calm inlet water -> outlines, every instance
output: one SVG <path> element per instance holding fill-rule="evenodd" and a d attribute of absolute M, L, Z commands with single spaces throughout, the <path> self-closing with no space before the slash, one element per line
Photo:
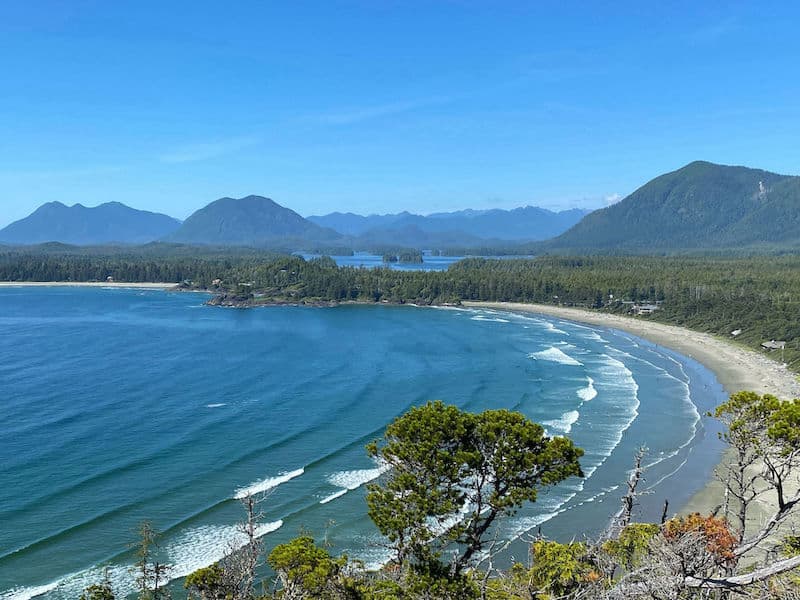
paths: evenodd
<path fill-rule="evenodd" d="M 656 516 L 665 497 L 676 507 L 704 482 L 720 452 L 717 440 L 700 414 L 723 399 L 723 390 L 699 364 L 627 335 L 554 320 L 491 311 L 379 306 L 324 308 L 276 307 L 248 311 L 203 307 L 204 295 L 115 289 L 23 288 L 0 290 L 0 453 L 0 597 L 74 598 L 107 567 L 119 592 L 131 590 L 129 542 L 138 523 L 149 518 L 164 533 L 160 549 L 176 578 L 219 559 L 237 539 L 235 525 L 243 513 L 236 496 L 269 490 L 261 532 L 268 549 L 305 531 L 328 538 L 334 548 L 377 565 L 385 558 L 376 531 L 366 516 L 364 484 L 379 477 L 382 469 L 365 455 L 364 444 L 380 435 L 388 422 L 414 405 L 436 398 L 473 411 L 502 407 L 521 411 L 555 434 L 568 434 L 585 450 L 583 480 L 574 479 L 546 493 L 500 526 L 500 536 L 509 541 L 540 525 L 546 534 L 560 538 L 600 531 L 617 508 L 627 470 L 636 447 L 649 446 L 647 484 L 656 492 L 645 499 L 644 512 Z"/>
<path fill-rule="evenodd" d="M 373 268 L 390 268 L 394 270 L 407 271 L 444 271 L 452 264 L 466 257 L 438 256 L 424 255 L 422 263 L 387 263 L 383 261 L 383 256 L 360 253 L 346 256 L 331 256 L 338 266 Z M 309 254 L 301 254 L 301 256 L 307 260 L 319 257 L 321 255 Z"/>

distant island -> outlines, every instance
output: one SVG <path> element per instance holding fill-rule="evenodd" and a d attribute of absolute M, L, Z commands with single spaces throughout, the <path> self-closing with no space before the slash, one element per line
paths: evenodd
<path fill-rule="evenodd" d="M 423 256 L 421 252 L 417 251 L 405 251 L 398 254 L 383 253 L 382 259 L 384 263 L 423 264 Z"/>

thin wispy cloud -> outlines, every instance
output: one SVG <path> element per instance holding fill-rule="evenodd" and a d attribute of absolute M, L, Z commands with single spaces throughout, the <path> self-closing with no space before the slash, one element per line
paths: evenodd
<path fill-rule="evenodd" d="M 358 107 L 318 114 L 311 117 L 312 120 L 332 125 L 346 125 L 399 114 L 411 112 L 420 109 L 452 102 L 452 97 L 440 96 L 428 98 L 408 101 L 401 101 L 382 104 Z"/>
<path fill-rule="evenodd" d="M 545 200 L 527 202 L 527 204 L 533 205 L 555 211 L 567 210 L 577 208 L 594 210 L 614 205 L 625 198 L 625 194 L 615 192 L 600 195 L 584 196 L 579 198 L 575 197 L 559 199 L 553 198 Z"/>
<path fill-rule="evenodd" d="M 243 149 L 257 145 L 261 142 L 261 138 L 254 136 L 240 136 L 224 139 L 191 143 L 175 147 L 159 155 L 158 158 L 161 162 L 171 164 L 193 162 L 206 160 L 237 152 Z"/>

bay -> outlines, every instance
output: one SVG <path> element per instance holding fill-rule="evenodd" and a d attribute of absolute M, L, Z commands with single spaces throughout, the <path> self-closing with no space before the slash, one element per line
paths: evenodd
<path fill-rule="evenodd" d="M 508 542 L 508 559 L 525 556 L 520 536 L 538 530 L 559 539 L 600 533 L 616 511 L 635 449 L 648 446 L 646 484 L 654 492 L 643 499 L 641 517 L 656 518 L 666 497 L 677 509 L 708 477 L 721 452 L 714 423 L 699 416 L 725 398 L 712 374 L 696 362 L 629 335 L 558 320 L 486 310 L 437 309 L 408 306 L 275 307 L 247 310 L 204 307 L 205 295 L 137 290 L 68 288 L 0 288 L 0 524 L 0 598 L 74 598 L 107 567 L 119 593 L 132 590 L 130 541 L 139 522 L 148 518 L 163 534 L 160 551 L 177 578 L 221 558 L 237 540 L 236 523 L 244 516 L 238 498 L 248 491 L 264 493 L 262 534 L 268 549 L 305 531 L 328 540 L 334 553 L 344 552 L 377 567 L 386 557 L 377 532 L 366 515 L 364 484 L 379 477 L 383 469 L 367 457 L 363 446 L 381 435 L 386 424 L 413 406 L 436 398 L 472 411 L 494 408 L 516 409 L 544 425 L 552 435 L 568 435 L 587 451 L 582 461 L 586 477 L 565 482 L 499 525 L 499 537 Z"/>

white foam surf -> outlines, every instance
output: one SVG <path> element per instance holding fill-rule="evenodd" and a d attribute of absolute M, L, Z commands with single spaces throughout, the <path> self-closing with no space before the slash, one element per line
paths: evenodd
<path fill-rule="evenodd" d="M 59 586 L 59 582 L 53 582 L 53 583 L 37 586 L 14 588 L 1 593 L 0 594 L 0 599 L 5 600 L 30 600 L 39 596 L 41 596 L 54 590 Z"/>
<path fill-rule="evenodd" d="M 660 453 L 657 458 L 646 464 L 645 468 L 649 469 L 676 456 L 683 450 L 692 443 L 696 436 L 701 420 L 699 409 L 692 399 L 690 383 L 690 378 L 686 372 L 682 363 L 671 356 L 650 350 L 659 357 L 668 360 L 676 365 L 680 372 L 680 377 L 677 377 L 663 368 L 641 357 L 635 356 L 620 350 L 616 350 L 620 355 L 630 358 L 648 366 L 656 371 L 661 375 L 675 382 L 683 388 L 682 401 L 686 407 L 686 411 L 691 415 L 692 421 L 688 437 L 680 444 L 670 451 Z M 654 484 L 650 485 L 647 489 L 652 489 L 671 475 L 675 474 L 686 461 L 684 461 L 679 467 L 660 479 Z"/>
<path fill-rule="evenodd" d="M 492 322 L 509 323 L 509 320 L 498 317 L 491 317 L 479 314 L 470 318 L 471 320 L 478 321 Z"/>
<path fill-rule="evenodd" d="M 558 348 L 554 347 L 551 347 L 545 350 L 528 354 L 528 357 L 536 360 L 540 360 L 558 363 L 561 364 L 573 366 L 582 366 L 582 363 L 571 357 Z"/>
<path fill-rule="evenodd" d="M 602 343 L 610 343 L 605 339 L 596 332 L 597 331 L 590 330 L 588 334 L 587 335 L 587 339 L 591 340 L 592 341 L 596 341 Z"/>
<path fill-rule="evenodd" d="M 354 490 L 363 485 L 378 478 L 390 468 L 387 464 L 383 463 L 373 468 L 341 471 L 330 475 L 327 479 L 332 485 L 350 490 Z"/>
<path fill-rule="evenodd" d="M 342 489 L 320 500 L 319 504 L 326 504 L 348 493 L 349 489 Z"/>
<path fill-rule="evenodd" d="M 239 549 L 247 543 L 247 537 L 235 525 L 204 525 L 184 532 L 166 546 L 165 550 L 168 560 L 166 564 L 168 581 L 184 577 L 198 569 L 206 567 L 224 558 Z M 128 596 L 136 592 L 135 568 L 131 565 L 108 565 L 92 567 L 66 576 L 46 585 L 16 588 L 0 593 L 0 600 L 28 600 L 51 593 L 60 598 L 77 598 L 89 586 L 108 579 L 116 596 L 120 598 Z M 259 538 L 279 529 L 284 524 L 280 521 L 258 524 L 255 534 Z"/>
<path fill-rule="evenodd" d="M 563 413 L 561 417 L 558 419 L 543 421 L 542 424 L 552 428 L 563 434 L 569 434 L 573 426 L 578 420 L 581 414 L 576 410 Z"/>
<path fill-rule="evenodd" d="M 586 387 L 579 389 L 577 392 L 578 397 L 584 402 L 590 401 L 596 397 L 598 393 L 594 386 L 594 379 L 587 376 L 588 383 Z"/>
<path fill-rule="evenodd" d="M 243 499 L 249 496 L 253 496 L 264 493 L 278 486 L 304 474 L 304 468 L 300 468 L 290 472 L 284 472 L 276 476 L 267 478 L 254 482 L 247 486 L 237 489 L 234 494 L 234 499 Z"/>
<path fill-rule="evenodd" d="M 368 469 L 361 469 L 340 471 L 329 475 L 326 480 L 332 485 L 342 489 L 322 499 L 319 504 L 325 504 L 344 495 L 349 491 L 355 490 L 365 484 L 378 478 L 390 468 L 387 463 L 378 463 L 376 467 Z"/>
<path fill-rule="evenodd" d="M 602 457 L 594 464 L 588 464 L 583 468 L 586 480 L 605 462 L 622 440 L 625 433 L 637 418 L 640 401 L 638 395 L 639 386 L 633 376 L 633 372 L 620 360 L 607 354 L 601 354 L 604 363 L 597 370 L 598 380 L 594 381 L 601 390 L 609 390 L 613 395 L 615 391 L 626 401 L 625 405 L 617 405 L 613 408 L 621 410 L 619 426 L 608 432 L 609 436 L 596 439 L 598 454 Z"/>
<path fill-rule="evenodd" d="M 187 531 L 180 535 L 174 542 L 170 543 L 167 549 L 167 554 L 170 560 L 169 575 L 171 579 L 184 577 L 197 570 L 208 566 L 235 552 L 247 544 L 247 536 L 236 526 L 204 525 Z M 259 538 L 277 530 L 283 525 L 283 521 L 279 520 L 274 522 L 259 524 L 255 530 L 255 536 Z"/>

